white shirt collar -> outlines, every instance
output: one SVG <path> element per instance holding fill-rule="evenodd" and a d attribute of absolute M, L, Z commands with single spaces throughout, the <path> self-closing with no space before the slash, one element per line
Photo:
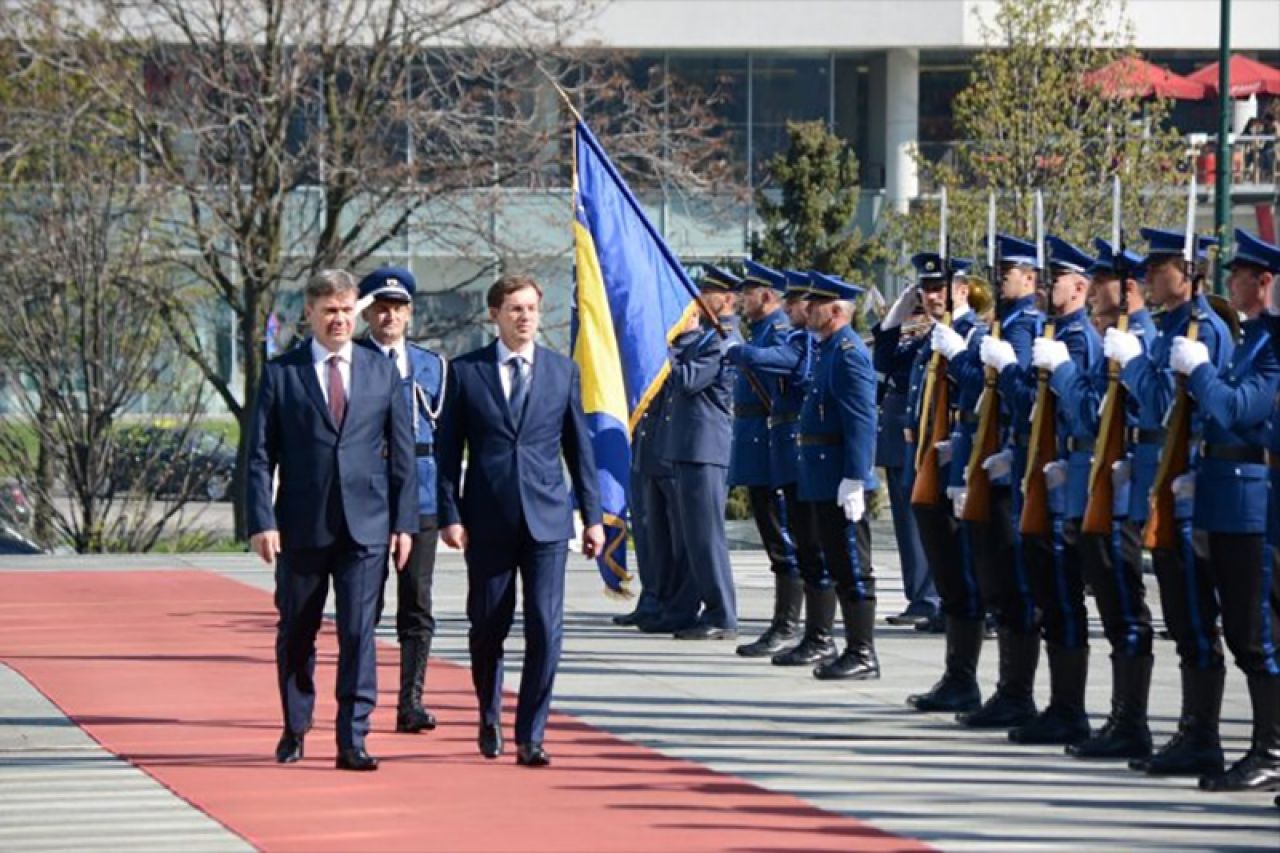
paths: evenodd
<path fill-rule="evenodd" d="M 514 355 L 520 355 L 528 365 L 532 365 L 536 346 L 534 342 L 530 342 L 518 350 L 514 351 L 507 347 L 500 337 L 497 341 L 497 355 L 499 364 L 505 364 Z"/>
<path fill-rule="evenodd" d="M 310 344 L 313 361 L 317 363 L 326 361 L 332 353 L 312 338 Z M 349 340 L 336 353 L 341 361 L 347 364 L 351 364 L 352 351 L 353 345 Z"/>

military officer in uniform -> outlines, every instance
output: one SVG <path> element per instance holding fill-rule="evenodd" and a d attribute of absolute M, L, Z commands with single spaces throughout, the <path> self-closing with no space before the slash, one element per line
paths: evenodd
<path fill-rule="evenodd" d="M 814 274 L 808 299 L 808 325 L 820 339 L 818 358 L 799 422 L 800 469 L 797 492 L 802 517 L 798 520 L 820 544 L 824 561 L 835 585 L 846 632 L 846 648 L 839 657 L 815 666 L 814 677 L 821 679 L 876 679 L 881 675 L 874 644 L 876 590 L 871 561 L 870 528 L 865 513 L 865 492 L 876 487 L 874 468 L 875 406 L 875 375 L 869 352 L 850 324 L 860 288 L 828 275 Z"/>
<path fill-rule="evenodd" d="M 438 538 L 436 465 L 434 455 L 434 433 L 444 399 L 445 360 L 441 355 L 405 340 L 412 315 L 416 281 L 410 270 L 388 265 L 366 275 L 359 285 L 360 304 L 370 335 L 360 342 L 395 363 L 412 418 L 417 472 L 418 527 L 405 569 L 397 574 L 396 631 L 400 649 L 400 678 L 396 722 L 396 732 L 415 733 L 436 728 L 435 716 L 422 705 L 425 674 L 436 626 L 432 605 L 432 583 Z M 383 605 L 380 598 L 378 612 L 380 617 Z"/>
<path fill-rule="evenodd" d="M 1237 228 L 1235 255 L 1229 263 L 1231 306 L 1245 316 L 1243 336 L 1224 371 L 1214 368 L 1205 344 L 1180 336 L 1173 338 L 1169 360 L 1174 371 L 1187 377 L 1187 390 L 1203 413 L 1204 429 L 1197 470 L 1191 475 L 1196 528 L 1207 531 L 1207 553 L 1199 560 L 1201 573 L 1211 579 L 1215 593 L 1198 598 L 1196 605 L 1203 618 L 1210 619 L 1219 605 L 1227 647 L 1246 676 L 1254 715 L 1251 749 L 1227 771 L 1201 776 L 1200 788 L 1213 791 L 1280 790 L 1280 593 L 1274 551 L 1267 547 L 1269 472 L 1268 448 L 1272 445 L 1280 367 L 1262 314 L 1275 276 L 1280 274 L 1280 249 Z"/>
<path fill-rule="evenodd" d="M 1021 473 L 1025 468 L 1030 431 L 1030 398 L 1013 392 L 1025 370 L 1029 369 L 1034 339 L 1040 335 L 1045 317 L 1036 305 L 1036 278 L 1038 263 L 1033 244 L 1002 234 L 997 235 L 1001 272 L 1000 338 L 987 334 L 979 345 L 981 363 L 997 371 L 1003 448 L 982 462 L 991 480 L 990 523 L 975 526 L 973 541 L 979 584 L 987 611 L 996 615 L 999 659 L 998 687 L 977 711 L 957 716 L 958 721 L 970 727 L 1010 729 L 1033 719 L 1037 713 L 1032 692 L 1039 658 L 1038 616 L 1024 557 L 1023 546 L 1018 527 L 1022 504 Z"/>
<path fill-rule="evenodd" d="M 748 323 L 745 346 L 733 347 L 728 353 L 738 372 L 734 387 L 733 443 L 729 472 L 729 486 L 746 486 L 754 520 L 770 564 L 775 587 L 773 614 L 768 628 L 757 640 L 737 647 L 737 654 L 746 657 L 771 657 L 790 647 L 798 634 L 804 588 L 782 488 L 775 481 L 771 463 L 769 418 L 772 414 L 773 397 L 780 384 L 772 377 L 767 378 L 741 358 L 743 349 L 762 350 L 782 344 L 791 327 L 781 304 L 786 288 L 786 275 L 747 259 L 740 287 L 743 314 Z M 707 274 L 730 278 L 726 273 L 712 267 Z M 769 396 L 761 400 L 760 389 Z"/>
<path fill-rule="evenodd" d="M 940 602 L 910 502 L 911 490 L 904 468 L 907 451 L 904 439 L 906 430 L 915 428 L 907 414 L 913 367 L 917 354 L 927 341 L 928 322 L 912 322 L 921 305 L 919 289 L 927 281 L 941 281 L 941 268 L 924 269 L 917 266 L 917 283 L 904 289 L 878 324 L 873 327 L 873 366 L 883 377 L 876 446 L 876 465 L 884 469 L 905 595 L 908 603 L 904 611 L 888 618 L 889 624 L 909 624 L 928 623 L 938 618 Z"/>
<path fill-rule="evenodd" d="M 1146 349 L 1136 335 L 1113 328 L 1104 335 L 1104 356 L 1121 364 L 1120 380 L 1139 406 L 1139 421 L 1131 465 L 1130 522 L 1141 529 L 1148 519 L 1150 494 L 1165 438 L 1164 425 L 1174 397 L 1175 386 L 1169 358 L 1173 338 L 1185 334 L 1192 319 L 1197 323 L 1199 340 L 1205 344 L 1216 369 L 1226 368 L 1233 346 L 1230 332 L 1203 295 L 1196 293 L 1184 254 L 1185 237 L 1182 233 L 1143 228 L 1142 234 L 1150 246 L 1143 263 L 1150 302 L 1164 310 L 1157 316 L 1158 336 Z M 1177 733 L 1149 758 L 1132 759 L 1130 767 L 1159 775 L 1204 775 L 1220 773 L 1224 766 L 1218 728 L 1225 674 L 1221 642 L 1216 626 L 1197 609 L 1196 602 L 1212 596 L 1211 580 L 1200 570 L 1195 554 L 1205 555 L 1206 542 L 1202 533 L 1193 533 L 1190 510 L 1179 513 L 1179 548 L 1152 550 L 1152 560 L 1159 583 L 1163 615 L 1177 646 L 1182 687 L 1182 706 Z M 1202 413 L 1193 411 L 1192 434 L 1200 434 Z"/>
<path fill-rule="evenodd" d="M 729 558 L 724 516 L 727 499 L 727 473 L 731 452 L 733 386 L 737 372 L 724 356 L 729 342 L 740 339 L 734 314 L 736 282 L 711 274 L 699 282 L 704 303 L 715 314 L 719 328 L 697 313 L 691 313 L 683 331 L 675 339 L 670 357 L 671 421 L 665 436 L 665 459 L 672 464 L 675 478 L 677 511 L 681 518 L 680 542 L 702 609 L 694 624 L 674 633 L 682 640 L 736 639 L 737 633 L 736 597 Z"/>
<path fill-rule="evenodd" d="M 769 448 L 772 483 L 780 491 L 788 529 L 794 542 L 796 559 L 804 588 L 805 628 L 800 644 L 772 655 L 773 664 L 781 666 L 813 665 L 834 658 L 838 654 L 832 636 L 837 596 L 823 561 L 820 544 L 808 527 L 795 523 L 800 516 L 797 492 L 799 450 L 796 441 L 798 424 L 813 368 L 816 339 L 806 326 L 811 274 L 786 271 L 785 309 L 791 325 L 783 340 L 766 349 L 745 345 L 729 349 L 730 360 L 738 366 L 750 369 L 767 379 L 771 394 L 771 413 L 769 419 Z"/>

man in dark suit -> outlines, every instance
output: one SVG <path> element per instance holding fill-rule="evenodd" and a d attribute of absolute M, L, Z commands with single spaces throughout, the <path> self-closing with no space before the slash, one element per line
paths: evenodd
<path fill-rule="evenodd" d="M 339 769 L 374 771 L 378 763 L 363 747 L 376 697 L 375 614 L 390 548 L 401 570 L 408 558 L 418 515 L 412 425 L 394 364 L 370 350 L 351 345 L 357 299 L 356 280 L 344 270 L 326 270 L 312 277 L 305 289 L 305 315 L 313 334 L 308 341 L 267 364 L 262 375 L 249 438 L 247 509 L 251 548 L 268 564 L 276 564 L 277 665 L 285 728 L 276 750 L 277 761 L 289 764 L 303 758 L 303 738 L 311 726 L 315 700 L 315 638 L 321 624 L 330 576 L 334 580 L 339 647 L 336 731 Z M 278 492 L 272 500 L 274 474 L 279 476 Z"/>
<path fill-rule="evenodd" d="M 534 278 L 509 274 L 490 287 L 487 302 L 499 336 L 496 342 L 455 359 L 450 366 L 437 444 L 441 535 L 446 544 L 464 550 L 468 571 L 469 643 L 473 681 L 480 708 L 479 748 L 486 758 L 497 758 L 504 748 L 500 722 L 504 643 L 514 616 L 517 572 L 521 580 L 526 648 L 516 716 L 517 764 L 543 767 L 551 762 L 542 745 L 563 634 L 564 579 L 568 540 L 574 536 L 573 508 L 560 460 L 563 453 L 584 523 L 583 550 L 589 559 L 600 552 L 605 540 L 594 456 L 582 407 L 577 366 L 569 359 L 534 343 L 539 323 L 542 293 Z M 465 446 L 468 462 L 465 485 L 461 476 Z"/>

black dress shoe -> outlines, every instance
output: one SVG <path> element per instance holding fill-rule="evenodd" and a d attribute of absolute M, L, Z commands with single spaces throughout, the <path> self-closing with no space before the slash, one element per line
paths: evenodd
<path fill-rule="evenodd" d="M 913 625 L 916 631 L 933 634 L 941 634 L 946 632 L 946 616 L 939 612 L 918 621 Z"/>
<path fill-rule="evenodd" d="M 437 721 L 433 714 L 421 707 L 398 711 L 395 729 L 397 733 L 418 733 L 425 730 L 434 730 L 437 726 Z"/>
<path fill-rule="evenodd" d="M 517 764 L 521 766 L 536 767 L 550 766 L 551 761 L 550 757 L 540 743 L 518 744 L 517 751 Z"/>
<path fill-rule="evenodd" d="M 682 640 L 731 640 L 736 639 L 738 635 L 736 629 L 715 627 L 710 625 L 696 625 L 689 628 L 674 632 L 674 638 Z"/>
<path fill-rule="evenodd" d="M 335 763 L 336 768 L 346 770 L 365 772 L 376 771 L 378 767 L 378 760 L 366 752 L 364 748 L 340 749 Z"/>
<path fill-rule="evenodd" d="M 676 620 L 664 617 L 647 617 L 637 620 L 634 627 L 643 633 L 654 634 L 670 634 L 695 626 L 697 622 L 681 620 Z"/>
<path fill-rule="evenodd" d="M 304 758 L 304 736 L 286 730 L 282 735 L 276 747 L 275 755 L 277 762 L 283 764 L 294 763 Z"/>
<path fill-rule="evenodd" d="M 481 724 L 479 729 L 478 743 L 481 754 L 486 758 L 491 759 L 499 758 L 503 751 L 503 736 L 500 724 Z"/>
<path fill-rule="evenodd" d="M 912 626 L 917 624 L 932 617 L 937 611 L 926 609 L 908 607 L 907 609 L 898 614 L 886 617 L 886 623 L 892 625 L 905 625 Z"/>

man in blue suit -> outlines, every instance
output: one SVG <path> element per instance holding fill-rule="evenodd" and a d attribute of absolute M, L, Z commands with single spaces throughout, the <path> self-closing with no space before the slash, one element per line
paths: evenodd
<path fill-rule="evenodd" d="M 416 280 L 408 269 L 388 265 L 369 273 L 360 283 L 360 301 L 363 305 L 362 316 L 369 327 L 369 335 L 358 343 L 393 362 L 401 378 L 402 391 L 411 414 L 416 459 L 418 519 L 408 566 L 397 575 L 396 633 L 400 648 L 400 679 L 396 724 L 396 732 L 415 733 L 436 728 L 435 716 L 423 707 L 422 698 L 426 669 L 436 624 L 432 609 L 432 582 L 438 538 L 434 432 L 443 401 L 445 358 L 405 339 L 412 316 Z"/>
<path fill-rule="evenodd" d="M 375 638 L 377 612 L 389 547 L 400 570 L 408 559 L 417 513 L 412 426 L 397 372 L 389 360 L 351 342 L 358 294 L 354 278 L 343 270 L 326 270 L 311 278 L 305 289 L 305 315 L 314 337 L 268 363 L 263 371 L 249 435 L 247 509 L 251 548 L 268 564 L 276 564 L 277 666 L 285 729 L 275 752 L 279 763 L 291 763 L 303 758 L 303 738 L 311 726 L 315 700 L 315 638 L 321 624 L 330 576 L 335 588 L 339 650 L 337 685 L 337 767 L 367 772 L 378 767 L 364 746 L 377 696 Z M 278 473 L 279 487 L 273 504 L 272 483 Z"/>
<path fill-rule="evenodd" d="M 469 645 L 473 680 L 480 708 L 479 748 L 485 758 L 497 758 L 504 748 L 500 722 L 503 672 L 503 645 L 514 617 L 517 573 L 522 587 L 526 647 L 516 715 L 517 764 L 539 768 L 550 763 L 543 741 L 563 635 L 564 581 L 568 542 L 574 535 L 573 505 L 561 462 L 563 453 L 584 524 L 583 551 L 592 559 L 605 545 L 595 459 L 582 406 L 577 366 L 570 359 L 535 343 L 543 293 L 533 277 L 508 274 L 495 283 L 487 294 L 489 313 L 498 330 L 498 340 L 452 361 L 438 438 L 439 516 L 443 541 L 465 552 L 468 574 Z M 465 449 L 467 465 L 465 482 L 461 474 Z"/>

